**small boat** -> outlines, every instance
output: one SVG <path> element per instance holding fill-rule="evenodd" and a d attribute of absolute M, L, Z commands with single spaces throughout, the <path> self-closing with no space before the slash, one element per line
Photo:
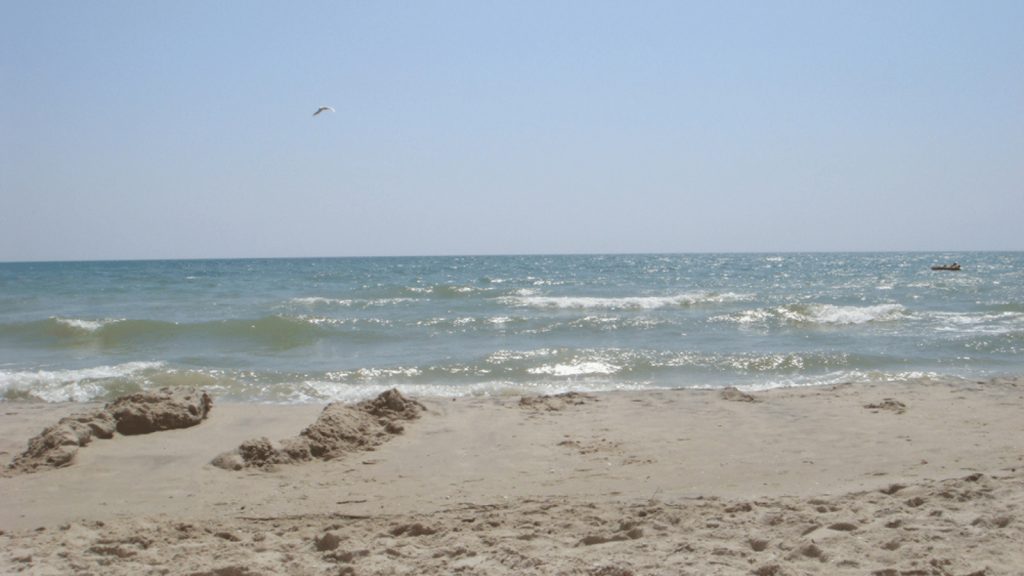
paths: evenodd
<path fill-rule="evenodd" d="M 954 263 L 950 265 L 932 266 L 931 269 L 934 270 L 961 271 L 961 267 L 958 263 L 954 262 Z"/>

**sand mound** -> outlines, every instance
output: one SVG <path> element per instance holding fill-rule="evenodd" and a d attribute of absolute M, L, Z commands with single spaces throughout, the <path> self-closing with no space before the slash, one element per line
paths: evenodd
<path fill-rule="evenodd" d="M 157 431 L 189 427 L 199 424 L 206 416 L 212 406 L 212 397 L 205 390 L 200 392 L 191 387 L 177 387 L 123 396 L 104 408 L 112 414 L 117 422 L 117 431 L 124 435 L 143 434 Z"/>
<path fill-rule="evenodd" d="M 349 453 L 370 450 L 388 440 L 391 435 L 400 434 L 405 430 L 401 422 L 417 419 L 425 408 L 420 402 L 406 398 L 394 388 L 371 400 L 364 401 L 354 405 L 333 402 L 325 408 L 315 423 L 303 430 L 298 436 L 275 443 L 266 438 L 253 439 L 243 442 L 236 451 L 227 452 L 216 457 L 211 464 L 222 468 L 236 470 L 246 467 L 264 467 L 276 464 L 297 463 L 313 459 L 330 460 Z"/>
<path fill-rule="evenodd" d="M 7 470 L 8 475 L 34 472 L 41 469 L 62 467 L 71 464 L 80 447 L 85 446 L 95 437 L 105 439 L 112 438 L 116 425 L 113 416 L 105 410 L 97 410 L 91 412 L 79 413 L 60 419 L 56 425 L 46 428 L 37 436 L 29 440 L 27 450 L 10 464 Z"/>
<path fill-rule="evenodd" d="M 73 414 L 59 420 L 56 425 L 45 428 L 41 434 L 29 440 L 28 449 L 8 466 L 4 474 L 13 475 L 70 465 L 80 448 L 87 445 L 94 438 L 108 439 L 113 437 L 115 430 L 125 435 L 188 427 L 201 423 L 212 405 L 212 397 L 205 391 L 197 392 L 195 388 L 179 387 L 121 397 L 101 410 Z"/>
<path fill-rule="evenodd" d="M 750 394 L 745 393 L 734 387 L 727 387 L 722 390 L 721 394 L 721 398 L 728 401 L 741 402 L 749 402 L 753 403 L 760 402 L 760 399 Z"/>

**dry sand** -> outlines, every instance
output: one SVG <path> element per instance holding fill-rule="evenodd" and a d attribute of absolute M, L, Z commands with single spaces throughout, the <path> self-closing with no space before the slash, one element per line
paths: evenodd
<path fill-rule="evenodd" d="M 988 381 L 868 385 L 780 389 L 751 396 L 694 390 L 633 392 L 551 398 L 420 398 L 428 411 L 374 450 L 322 461 L 230 472 L 210 465 L 212 458 L 254 437 L 281 439 L 296 435 L 318 417 L 324 406 L 279 406 L 215 403 L 208 420 L 192 428 L 96 441 L 81 449 L 70 467 L 0 479 L 0 572 L 32 574 L 183 574 L 231 576 L 266 574 L 761 574 L 994 575 L 1024 572 L 1024 377 Z M 46 425 L 89 406 L 0 403 L 0 464 L 7 465 Z"/>

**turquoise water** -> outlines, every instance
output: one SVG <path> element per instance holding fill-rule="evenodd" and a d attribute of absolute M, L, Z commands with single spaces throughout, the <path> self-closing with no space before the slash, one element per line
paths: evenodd
<path fill-rule="evenodd" d="M 862 381 L 925 381 L 936 378 L 980 378 L 1024 373 L 1024 253 L 746 254 L 367 258 L 33 263 L 0 263 L 0 395 L 54 401 L 106 399 L 131 391 L 178 384 L 205 385 L 218 399 L 281 403 L 360 399 L 394 386 L 414 395 L 518 394 L 626 389 L 741 386 L 749 389 Z M 957 261 L 964 267 L 960 272 L 931 271 L 930 266 Z"/>

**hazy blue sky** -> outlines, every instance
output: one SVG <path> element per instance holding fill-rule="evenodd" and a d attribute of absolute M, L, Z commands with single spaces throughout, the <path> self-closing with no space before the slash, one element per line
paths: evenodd
<path fill-rule="evenodd" d="M 124 2 L 7 2 L 0 17 L 0 260 L 563 253 L 951 250 L 1024 250 L 1024 1 L 601 2 L 138 2 Z M 324 104 L 338 111 L 311 117 Z"/>

